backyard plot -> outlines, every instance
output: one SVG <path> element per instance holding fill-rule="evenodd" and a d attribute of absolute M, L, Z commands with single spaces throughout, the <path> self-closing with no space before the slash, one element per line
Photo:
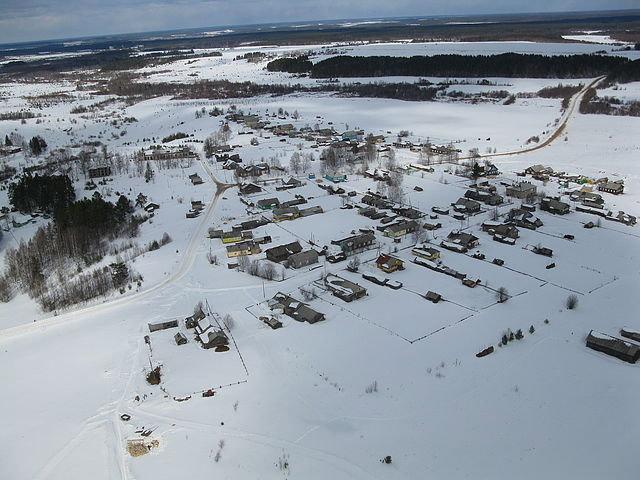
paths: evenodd
<path fill-rule="evenodd" d="M 374 229 L 378 222 L 369 219 L 363 216 L 357 214 L 355 209 L 347 210 L 337 209 L 327 211 L 323 214 L 297 219 L 291 222 L 285 222 L 280 225 L 300 239 L 308 240 L 312 237 L 315 243 L 320 246 L 331 245 L 331 241 L 350 236 L 352 231 L 360 228 L 367 229 Z"/>
<path fill-rule="evenodd" d="M 480 279 L 482 283 L 474 288 L 470 288 L 462 284 L 461 280 L 445 274 L 436 272 L 422 266 L 410 263 L 405 271 L 399 273 L 397 279 L 403 282 L 407 289 L 432 290 L 439 292 L 446 299 L 460 304 L 470 309 L 479 310 L 486 308 L 496 303 L 496 290 L 503 286 L 507 287 L 511 296 L 522 294 L 541 285 L 541 281 L 517 273 L 490 263 L 494 257 L 487 255 L 488 262 L 478 260 L 466 255 L 447 251 L 436 245 L 434 246 L 440 251 L 443 264 L 459 272 L 466 274 L 469 279 Z M 409 261 L 414 258 L 410 250 L 404 250 L 401 255 Z M 480 244 L 479 250 L 483 249 L 484 245 Z"/>
<path fill-rule="evenodd" d="M 478 248 L 486 257 L 489 261 L 496 257 L 504 260 L 506 269 L 513 269 L 525 275 L 529 275 L 567 289 L 583 293 L 593 289 L 611 280 L 614 274 L 610 269 L 600 270 L 594 263 L 593 245 L 571 241 L 551 235 L 545 235 L 541 232 L 520 228 L 520 237 L 514 246 L 505 245 L 492 241 L 490 236 L 482 232 L 475 232 L 480 238 L 482 243 Z M 538 245 L 549 248 L 553 251 L 553 257 L 548 257 L 535 254 L 532 249 Z M 554 221 L 546 215 L 543 220 L 546 224 Z M 555 268 L 547 268 L 551 263 L 555 264 Z M 585 234 L 581 231 L 575 234 Z M 518 286 L 522 280 L 518 279 Z"/>
<path fill-rule="evenodd" d="M 179 397 L 201 392 L 201 391 L 246 380 L 247 374 L 233 342 L 230 338 L 228 351 L 219 352 L 214 348 L 204 349 L 196 339 L 193 330 L 184 329 L 184 320 L 179 320 L 180 327 L 150 333 L 153 366 L 162 365 L 161 369 L 162 375 L 161 385 L 170 395 Z M 187 344 L 177 345 L 174 337 L 180 331 L 187 339 Z"/>
<path fill-rule="evenodd" d="M 359 320 L 381 328 L 410 342 L 435 332 L 469 317 L 473 312 L 463 307 L 446 301 L 435 304 L 427 300 L 423 296 L 405 289 L 393 290 L 387 287 L 378 285 L 368 281 L 358 274 L 343 271 L 338 274 L 343 278 L 355 282 L 367 289 L 368 295 L 361 299 L 346 303 L 327 292 L 321 294 L 319 298 L 309 303 L 313 308 L 327 313 L 329 318 L 343 318 L 347 315 Z M 392 276 L 396 279 L 401 277 Z"/>

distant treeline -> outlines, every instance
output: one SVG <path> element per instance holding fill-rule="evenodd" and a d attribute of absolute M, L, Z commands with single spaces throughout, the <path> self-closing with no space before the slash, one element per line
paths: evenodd
<path fill-rule="evenodd" d="M 150 98 L 161 96 L 170 95 L 178 99 L 209 99 L 246 98 L 261 95 L 269 95 L 280 96 L 295 93 L 336 93 L 348 96 L 400 99 L 400 100 L 429 101 L 434 99 L 438 90 L 445 88 L 444 86 L 434 87 L 408 83 L 383 83 L 361 84 L 337 84 L 307 87 L 301 85 L 265 84 L 258 84 L 251 82 L 232 82 L 225 80 L 205 80 L 192 83 L 156 83 L 131 81 L 126 74 L 109 82 L 100 93 L 137 98 Z"/>
<path fill-rule="evenodd" d="M 631 72 L 625 66 L 633 62 L 623 57 L 596 55 L 578 55 L 552 56 L 528 54 L 507 53 L 498 55 L 459 55 L 455 54 L 405 57 L 379 56 L 362 57 L 354 56 L 336 56 L 318 62 L 309 66 L 303 59 L 298 58 L 274 60 L 268 64 L 267 69 L 287 71 L 290 67 L 293 73 L 299 73 L 302 66 L 307 65 L 306 72 L 315 78 L 396 76 L 437 77 L 498 77 L 521 78 L 588 78 L 618 72 L 620 77 Z"/>
<path fill-rule="evenodd" d="M 423 87 L 416 84 L 406 83 L 372 83 L 370 84 L 350 84 L 334 87 L 339 93 L 350 96 L 355 96 L 373 98 L 385 98 L 412 101 L 433 101 L 439 90 L 446 87 Z"/>
<path fill-rule="evenodd" d="M 243 98 L 266 94 L 285 95 L 297 91 L 296 87 L 285 85 L 265 85 L 248 82 L 232 82 L 225 80 L 205 80 L 192 83 L 154 83 L 136 82 L 128 75 L 122 75 L 109 81 L 100 93 L 131 97 L 153 98 L 159 96 L 170 95 L 182 99 L 190 99 L 203 98 L 210 99 Z"/>
<path fill-rule="evenodd" d="M 58 58 L 46 58 L 29 61 L 18 60 L 8 62 L 0 66 L 0 76 L 19 76 L 32 74 L 53 73 L 59 73 L 84 69 L 99 69 L 104 72 L 115 72 L 165 64 L 179 60 L 221 56 L 220 52 L 216 51 L 195 54 L 192 50 L 173 50 L 158 52 L 152 52 L 142 55 L 135 49 L 122 49 L 120 50 L 108 50 L 76 56 L 65 56 Z"/>

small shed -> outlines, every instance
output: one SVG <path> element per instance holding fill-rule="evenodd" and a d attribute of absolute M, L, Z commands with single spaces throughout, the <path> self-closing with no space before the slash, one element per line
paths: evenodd
<path fill-rule="evenodd" d="M 278 329 L 282 327 L 283 326 L 282 322 L 274 317 L 261 317 L 261 320 L 272 329 Z"/>
<path fill-rule="evenodd" d="M 229 340 L 225 333 L 221 330 L 215 330 L 212 328 L 208 330 L 199 334 L 199 338 L 202 343 L 203 348 L 208 349 L 217 347 L 222 346 L 226 346 L 229 344 Z"/>
<path fill-rule="evenodd" d="M 175 334 L 174 338 L 177 345 L 183 345 L 187 343 L 187 339 L 185 335 L 184 335 L 180 332 L 179 332 Z"/>
<path fill-rule="evenodd" d="M 640 346 L 624 340 L 591 330 L 586 339 L 586 346 L 592 349 L 620 359 L 629 363 L 636 363 L 640 358 Z"/>
<path fill-rule="evenodd" d="M 433 303 L 437 303 L 442 300 L 442 296 L 441 295 L 437 293 L 432 291 L 428 291 L 425 296 L 425 298 Z"/>
<path fill-rule="evenodd" d="M 162 322 L 156 323 L 149 323 L 148 326 L 150 332 L 153 332 L 161 330 L 165 330 L 165 329 L 178 327 L 178 322 L 177 320 L 173 320 L 171 321 Z"/>

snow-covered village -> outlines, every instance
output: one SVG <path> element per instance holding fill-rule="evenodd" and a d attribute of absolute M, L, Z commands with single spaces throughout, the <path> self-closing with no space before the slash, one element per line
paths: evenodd
<path fill-rule="evenodd" d="M 0 45 L 0 479 L 366 479 L 637 478 L 640 466 L 633 438 L 640 424 L 634 412 L 640 396 L 640 320 L 636 298 L 640 284 L 640 11 L 460 19 L 349 20 L 252 26 Z"/>

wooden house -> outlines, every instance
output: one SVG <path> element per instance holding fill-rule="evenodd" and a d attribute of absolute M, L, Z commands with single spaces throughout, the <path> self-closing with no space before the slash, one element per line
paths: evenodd
<path fill-rule="evenodd" d="M 291 243 L 270 248 L 265 251 L 267 259 L 276 263 L 284 262 L 292 255 L 302 252 L 302 248 L 299 242 L 297 241 Z"/>
<path fill-rule="evenodd" d="M 404 270 L 404 263 L 401 259 L 385 254 L 381 254 L 376 260 L 376 266 L 381 270 L 387 273 L 392 273 L 398 270 Z"/>

